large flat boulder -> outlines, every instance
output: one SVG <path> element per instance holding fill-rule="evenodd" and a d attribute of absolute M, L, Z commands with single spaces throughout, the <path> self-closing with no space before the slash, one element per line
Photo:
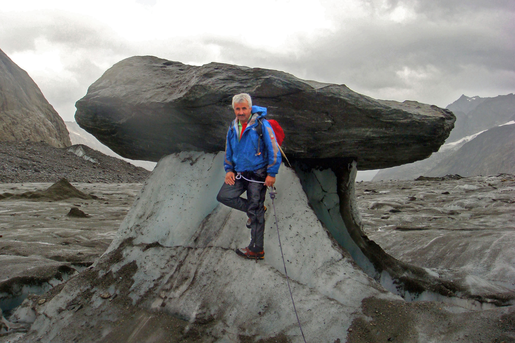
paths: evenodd
<path fill-rule="evenodd" d="M 268 118 L 278 119 L 286 134 L 283 150 L 293 159 L 306 159 L 351 158 L 357 160 L 360 170 L 390 167 L 426 158 L 443 144 L 454 125 L 455 118 L 451 111 L 412 101 L 399 102 L 378 100 L 356 93 L 344 85 L 326 84 L 303 80 L 286 73 L 272 70 L 213 63 L 201 66 L 193 66 L 149 56 L 128 58 L 116 64 L 89 88 L 87 95 L 76 103 L 77 111 L 75 117 L 78 124 L 120 155 L 128 158 L 155 161 L 168 154 L 183 151 L 196 151 L 215 152 L 224 150 L 227 127 L 234 116 L 231 106 L 232 95 L 243 92 L 250 93 L 255 104 L 268 108 Z"/>
<path fill-rule="evenodd" d="M 52 146 L 60 148 L 71 146 L 69 135 L 63 120 L 48 102 L 37 85 L 25 71 L 18 66 L 0 49 L 0 142 L 9 141 L 25 141 L 38 142 L 43 141 Z"/>

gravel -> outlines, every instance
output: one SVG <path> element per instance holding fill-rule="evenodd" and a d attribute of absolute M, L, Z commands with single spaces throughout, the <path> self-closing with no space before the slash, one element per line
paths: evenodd
<path fill-rule="evenodd" d="M 70 182 L 93 183 L 140 183 L 145 181 L 149 175 L 150 171 L 113 157 L 108 156 L 102 153 L 80 144 L 64 148 L 55 148 L 43 142 L 36 143 L 30 142 L 0 142 L 0 183 L 56 182 L 63 178 Z"/>

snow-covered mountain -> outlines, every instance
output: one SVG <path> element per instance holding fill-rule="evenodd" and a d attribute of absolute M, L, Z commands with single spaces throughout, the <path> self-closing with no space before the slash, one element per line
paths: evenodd
<path fill-rule="evenodd" d="M 457 118 L 455 126 L 446 143 L 435 153 L 425 160 L 392 168 L 380 170 L 373 179 L 374 181 L 385 180 L 410 180 L 422 175 L 427 176 L 443 176 L 449 174 L 458 174 L 462 176 L 470 176 L 505 173 L 515 173 L 513 149 L 514 142 L 513 133 L 515 125 L 511 125 L 500 129 L 505 125 L 513 123 L 515 119 L 515 94 L 509 94 L 491 98 L 469 97 L 463 95 L 457 100 L 451 104 L 447 108 L 453 111 Z"/>
<path fill-rule="evenodd" d="M 515 174 L 515 120 L 508 123 L 485 131 L 477 135 L 477 137 L 466 143 L 457 151 L 444 159 L 440 162 L 427 173 L 428 176 L 439 176 L 451 174 L 459 174 L 463 176 L 493 175 L 502 173 Z"/>
<path fill-rule="evenodd" d="M 455 126 L 446 142 L 452 142 L 488 129 L 498 126 L 515 119 L 515 95 L 512 93 L 505 95 L 500 95 L 496 97 L 488 98 L 483 98 L 476 96 L 471 98 L 463 95 L 457 100 L 446 107 L 450 110 L 456 115 L 456 121 Z"/>

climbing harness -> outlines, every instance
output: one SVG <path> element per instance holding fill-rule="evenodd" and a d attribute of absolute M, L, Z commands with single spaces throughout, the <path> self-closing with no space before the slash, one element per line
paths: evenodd
<path fill-rule="evenodd" d="M 295 304 L 287 270 L 281 242 L 280 238 L 278 222 L 277 214 L 275 204 L 275 198 L 276 194 L 275 187 L 268 187 L 273 209 L 275 222 L 277 231 L 278 239 L 279 246 L 282 258 L 283 265 L 289 291 L 293 307 L 296 317 L 301 334 L 304 341 L 306 343 L 306 340 L 302 328 Z M 235 178 L 238 179 L 243 179 L 249 182 L 260 183 L 264 184 L 264 182 L 262 181 L 253 180 L 245 178 L 241 173 L 238 173 Z M 256 261 L 257 263 L 257 258 Z"/>

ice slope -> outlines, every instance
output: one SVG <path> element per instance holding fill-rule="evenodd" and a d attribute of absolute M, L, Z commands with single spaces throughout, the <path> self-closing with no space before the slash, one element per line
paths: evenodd
<path fill-rule="evenodd" d="M 246 215 L 230 209 L 216 202 L 216 195 L 224 180 L 223 154 L 181 153 L 164 158 L 143 189 L 140 196 L 122 224 L 117 237 L 107 252 L 111 251 L 127 238 L 134 238 L 134 244 L 152 244 L 156 242 L 165 247 L 176 247 L 197 249 L 222 250 L 232 261 L 236 254 L 232 251 L 249 243 L 250 231 L 245 227 Z M 354 262 L 347 252 L 341 249 L 321 223 L 310 206 L 298 178 L 291 169 L 282 167 L 278 176 L 277 195 L 273 205 L 269 196 L 265 203 L 270 210 L 266 212 L 265 257 L 263 265 L 266 269 L 283 274 L 283 268 L 274 217 L 274 207 L 279 220 L 278 225 L 289 276 L 293 281 L 309 287 L 316 293 L 320 293 L 345 305 L 359 308 L 362 298 L 353 295 L 357 290 L 364 297 L 384 293 L 383 288 L 369 278 Z M 231 268 L 248 268 L 249 261 L 238 259 L 231 263 Z M 282 278 L 277 287 L 288 290 Z M 245 280 L 241 280 L 241 287 L 247 287 Z"/>
<path fill-rule="evenodd" d="M 112 323 L 123 317 L 121 313 L 112 314 L 116 301 L 126 301 L 137 308 L 171 314 L 184 319 L 192 324 L 210 322 L 209 333 L 221 341 L 233 341 L 231 337 L 239 335 L 265 339 L 285 334 L 295 343 L 301 339 L 287 287 L 273 216 L 276 210 L 281 241 L 299 317 L 309 341 L 332 342 L 346 340 L 347 330 L 355 319 L 362 316 L 362 301 L 366 298 L 401 301 L 399 297 L 388 292 L 359 268 L 347 252 L 340 248 L 317 218 L 310 206 L 298 178 L 291 169 L 282 168 L 278 176 L 277 196 L 273 205 L 268 197 L 267 225 L 265 236 L 265 260 L 258 262 L 243 259 L 235 254 L 234 249 L 249 243 L 249 231 L 245 226 L 245 214 L 237 212 L 217 203 L 216 195 L 224 179 L 223 154 L 182 153 L 163 158 L 147 181 L 110 247 L 91 269 L 66 285 L 61 293 L 47 303 L 32 327 L 35 337 L 56 338 L 57 334 L 72 338 L 84 314 L 95 316 L 96 324 L 104 328 L 102 335 L 108 335 L 116 327 Z M 85 308 L 76 313 L 62 310 L 78 302 L 81 298 Z M 111 305 L 102 299 L 107 297 L 115 299 Z M 91 294 L 86 300 L 84 294 Z"/>
<path fill-rule="evenodd" d="M 147 181 L 109 248 L 94 265 L 41 298 L 29 298 L 19 307 L 13 317 L 19 321 L 34 321 L 30 330 L 21 341 L 64 342 L 168 342 L 174 340 L 212 342 L 303 342 L 287 288 L 273 216 L 276 209 L 280 236 L 299 317 L 307 342 L 368 342 L 375 341 L 440 342 L 454 341 L 468 337 L 479 337 L 482 341 L 503 340 L 513 331 L 511 327 L 496 324 L 513 321 L 515 313 L 510 307 L 472 312 L 463 308 L 435 302 L 407 302 L 387 291 L 364 272 L 337 242 L 316 216 L 298 177 L 291 169 L 281 167 L 277 184 L 277 196 L 273 204 L 268 198 L 267 229 L 265 239 L 266 260 L 257 262 L 243 259 L 235 254 L 234 249 L 249 244 L 249 231 L 245 227 L 246 216 L 217 203 L 215 198 L 224 178 L 222 165 L 223 153 L 184 152 L 163 158 Z M 313 200 L 317 197 L 328 209 L 335 208 L 337 202 L 331 185 L 333 181 L 324 173 L 314 172 L 314 176 L 328 192 L 320 192 L 313 181 L 305 183 Z"/>

